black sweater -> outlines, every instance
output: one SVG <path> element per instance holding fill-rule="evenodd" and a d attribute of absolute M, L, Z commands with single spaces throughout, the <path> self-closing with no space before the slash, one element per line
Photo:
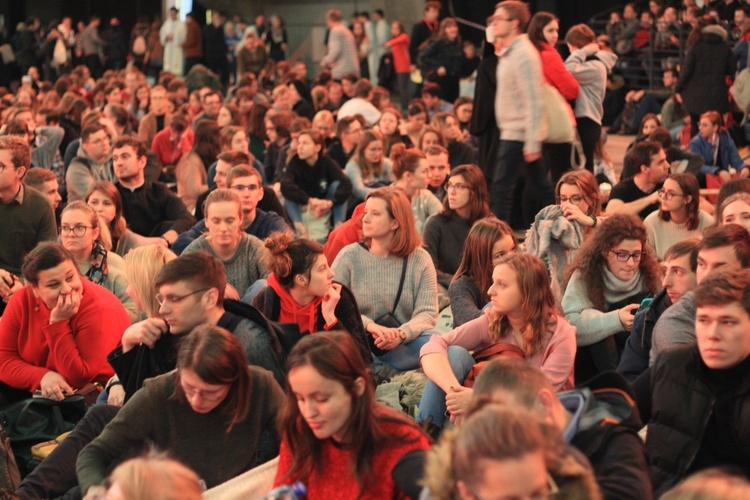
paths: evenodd
<path fill-rule="evenodd" d="M 301 205 L 306 205 L 310 198 L 326 199 L 326 194 L 331 183 L 339 180 L 339 185 L 332 199 L 333 204 L 337 205 L 346 201 L 352 194 L 352 183 L 336 162 L 323 155 L 319 156 L 317 162 L 312 166 L 295 155 L 287 167 L 281 179 L 281 191 L 285 198 Z"/>

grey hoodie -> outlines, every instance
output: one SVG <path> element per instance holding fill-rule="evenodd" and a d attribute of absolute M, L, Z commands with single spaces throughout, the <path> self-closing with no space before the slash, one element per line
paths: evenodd
<path fill-rule="evenodd" d="M 111 156 L 107 156 L 102 163 L 98 163 L 85 152 L 82 143 L 78 150 L 77 155 L 71 162 L 66 172 L 66 183 L 68 195 L 68 201 L 82 200 L 95 181 L 103 180 L 116 182 L 112 165 Z"/>
<path fill-rule="evenodd" d="M 565 66 L 578 82 L 580 86 L 580 92 L 575 104 L 575 117 L 579 118 L 583 117 L 588 118 L 601 125 L 603 114 L 603 102 L 606 90 L 607 76 L 614 66 L 618 58 L 614 53 L 600 50 L 590 58 L 585 48 L 580 48 L 571 53 L 565 62 Z"/>

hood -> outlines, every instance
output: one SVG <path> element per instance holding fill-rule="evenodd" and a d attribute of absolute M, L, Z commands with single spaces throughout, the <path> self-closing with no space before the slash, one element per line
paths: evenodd
<path fill-rule="evenodd" d="M 77 155 L 76 156 L 81 158 L 94 165 L 103 166 L 108 164 L 111 158 L 111 153 L 106 156 L 102 162 L 98 162 L 90 156 L 88 154 L 83 147 L 82 141 L 77 151 Z"/>
<path fill-rule="evenodd" d="M 611 424 L 623 425 L 637 432 L 642 426 L 635 399 L 631 386 L 623 376 L 616 372 L 605 372 L 586 382 L 583 386 L 573 391 L 582 395 L 585 401 L 584 408 L 578 424 L 580 431 Z"/>
<path fill-rule="evenodd" d="M 594 56 L 602 62 L 607 68 L 607 72 L 610 73 L 612 69 L 615 65 L 618 59 L 618 56 L 612 52 L 607 51 L 603 50 L 599 50 Z"/>
<path fill-rule="evenodd" d="M 709 25 L 701 28 L 701 39 L 708 41 L 711 41 L 715 43 L 720 41 L 725 42 L 727 41 L 728 37 L 727 31 L 722 27 L 718 25 Z"/>

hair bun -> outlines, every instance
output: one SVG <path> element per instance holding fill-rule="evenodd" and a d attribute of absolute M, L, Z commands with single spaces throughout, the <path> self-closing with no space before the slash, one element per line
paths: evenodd
<path fill-rule="evenodd" d="M 272 255 L 277 256 L 286 252 L 290 244 L 293 240 L 293 237 L 289 231 L 278 231 L 271 234 L 265 241 L 265 245 L 266 247 Z"/>
<path fill-rule="evenodd" d="M 398 143 L 391 146 L 391 161 L 395 162 L 401 159 L 406 151 L 406 145 L 402 143 Z"/>

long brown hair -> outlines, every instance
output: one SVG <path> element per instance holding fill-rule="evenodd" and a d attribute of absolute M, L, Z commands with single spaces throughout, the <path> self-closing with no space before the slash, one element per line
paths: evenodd
<path fill-rule="evenodd" d="M 395 435 L 386 433 L 382 426 L 383 422 L 390 421 L 399 422 L 417 428 L 413 421 L 398 413 L 378 411 L 371 376 L 351 336 L 346 332 L 330 331 L 304 336 L 294 347 L 287 360 L 287 375 L 296 368 L 310 366 L 325 378 L 342 384 L 352 400 L 351 412 L 344 434 L 348 447 L 356 461 L 353 465 L 354 473 L 361 490 L 364 486 L 366 477 L 372 480 L 371 460 L 377 448 L 389 443 L 408 442 L 405 435 Z M 295 394 L 289 386 L 286 391 L 287 397 L 279 419 L 280 432 L 288 443 L 292 454 L 292 464 L 287 477 L 300 477 L 302 481 L 325 466 L 321 459 L 321 442 L 312 432 L 301 414 Z M 357 386 L 360 379 L 364 382 L 364 390 L 360 396 Z"/>
<path fill-rule="evenodd" d="M 383 142 L 382 135 L 376 130 L 367 130 L 364 133 L 362 138 L 359 143 L 352 159 L 361 169 L 363 178 L 368 178 L 371 173 L 374 177 L 378 178 L 382 175 L 384 156 L 381 156 L 380 162 L 373 164 L 366 160 L 364 153 L 365 150 L 372 142 L 379 141 Z"/>
<path fill-rule="evenodd" d="M 177 362 L 177 372 L 173 397 L 185 404 L 187 399 L 181 384 L 181 371 L 187 369 L 192 371 L 205 383 L 215 385 L 230 385 L 229 390 L 226 396 L 223 412 L 230 416 L 226 433 L 230 433 L 234 425 L 243 421 L 248 414 L 252 388 L 249 368 L 244 349 L 238 340 L 228 331 L 218 326 L 203 324 L 193 329 L 180 343 Z"/>
<path fill-rule="evenodd" d="M 528 32 L 529 41 L 541 52 L 543 49 L 545 44 L 548 45 L 543 32 L 544 28 L 553 21 L 558 21 L 557 17 L 548 12 L 538 12 L 533 15 L 529 24 L 527 34 Z"/>
<path fill-rule="evenodd" d="M 548 271 L 542 260 L 533 255 L 521 253 L 504 256 L 498 265 L 508 265 L 515 272 L 520 294 L 523 298 L 521 305 L 523 322 L 525 326 L 522 335 L 522 347 L 527 356 L 532 356 L 543 351 L 543 341 L 548 332 L 550 321 L 558 319 L 558 313 L 555 306 L 555 299 L 550 286 Z M 489 332 L 491 337 L 497 339 L 511 327 L 507 316 L 492 312 L 490 316 Z"/>
<path fill-rule="evenodd" d="M 682 200 L 690 196 L 690 200 L 686 205 L 687 217 L 686 226 L 688 230 L 692 231 L 697 229 L 699 225 L 699 212 L 700 188 L 698 180 L 694 175 L 686 173 L 671 174 L 668 178 L 676 182 L 682 191 Z M 671 213 L 663 210 L 660 205 L 658 213 L 660 219 L 667 221 L 671 221 Z"/>
<path fill-rule="evenodd" d="M 381 198 L 386 204 L 387 210 L 390 217 L 398 222 L 398 226 L 394 231 L 389 249 L 389 253 L 398 257 L 406 257 L 412 254 L 421 244 L 421 238 L 416 228 L 411 205 L 405 193 L 398 188 L 388 187 L 382 187 L 372 191 L 367 195 L 366 200 L 373 198 Z M 370 243 L 369 239 L 364 239 L 369 248 Z"/>
<path fill-rule="evenodd" d="M 607 253 L 626 239 L 641 241 L 644 254 L 639 266 L 643 281 L 650 292 L 655 293 L 661 288 L 661 274 L 659 266 L 647 242 L 647 232 L 640 219 L 632 215 L 620 214 L 615 214 L 604 220 L 596 230 L 587 238 L 579 249 L 574 262 L 566 268 L 564 275 L 564 282 L 566 286 L 575 270 L 579 271 L 587 292 L 587 297 L 596 309 L 603 310 L 605 306 L 604 296 L 605 292 L 603 269 L 607 266 L 606 257 Z"/>
<path fill-rule="evenodd" d="M 123 209 L 122 198 L 117 188 L 112 182 L 106 181 L 96 181 L 89 190 L 85 197 L 86 204 L 94 193 L 98 192 L 107 197 L 113 204 L 115 208 L 115 215 L 113 219 L 109 224 L 109 229 L 111 237 L 113 241 L 113 249 L 117 250 L 117 243 L 127 231 L 126 222 L 123 216 Z"/>
<path fill-rule="evenodd" d="M 574 185 L 580 190 L 584 200 L 590 207 L 590 211 L 585 215 L 598 216 L 601 214 L 601 202 L 598 185 L 594 176 L 590 171 L 584 169 L 565 173 L 560 179 L 556 185 L 555 190 L 556 199 L 560 197 L 561 189 L 563 185 Z"/>
<path fill-rule="evenodd" d="M 460 265 L 453 278 L 453 282 L 464 275 L 475 284 L 481 293 L 483 303 L 487 303 L 489 299 L 487 292 L 492 283 L 493 262 L 492 251 L 495 243 L 506 235 L 511 235 L 513 242 L 514 251 L 517 247 L 517 240 L 513 231 L 507 223 L 493 216 L 489 216 L 475 222 L 467 236 Z"/>
<path fill-rule="evenodd" d="M 472 222 L 491 215 L 488 190 L 484 174 L 478 166 L 473 164 L 467 164 L 458 166 L 451 171 L 448 180 L 452 177 L 461 175 L 468 185 L 471 194 L 469 202 L 469 215 L 468 219 Z M 443 199 L 443 209 L 439 215 L 448 220 L 454 212 L 449 205 L 448 195 Z"/>

